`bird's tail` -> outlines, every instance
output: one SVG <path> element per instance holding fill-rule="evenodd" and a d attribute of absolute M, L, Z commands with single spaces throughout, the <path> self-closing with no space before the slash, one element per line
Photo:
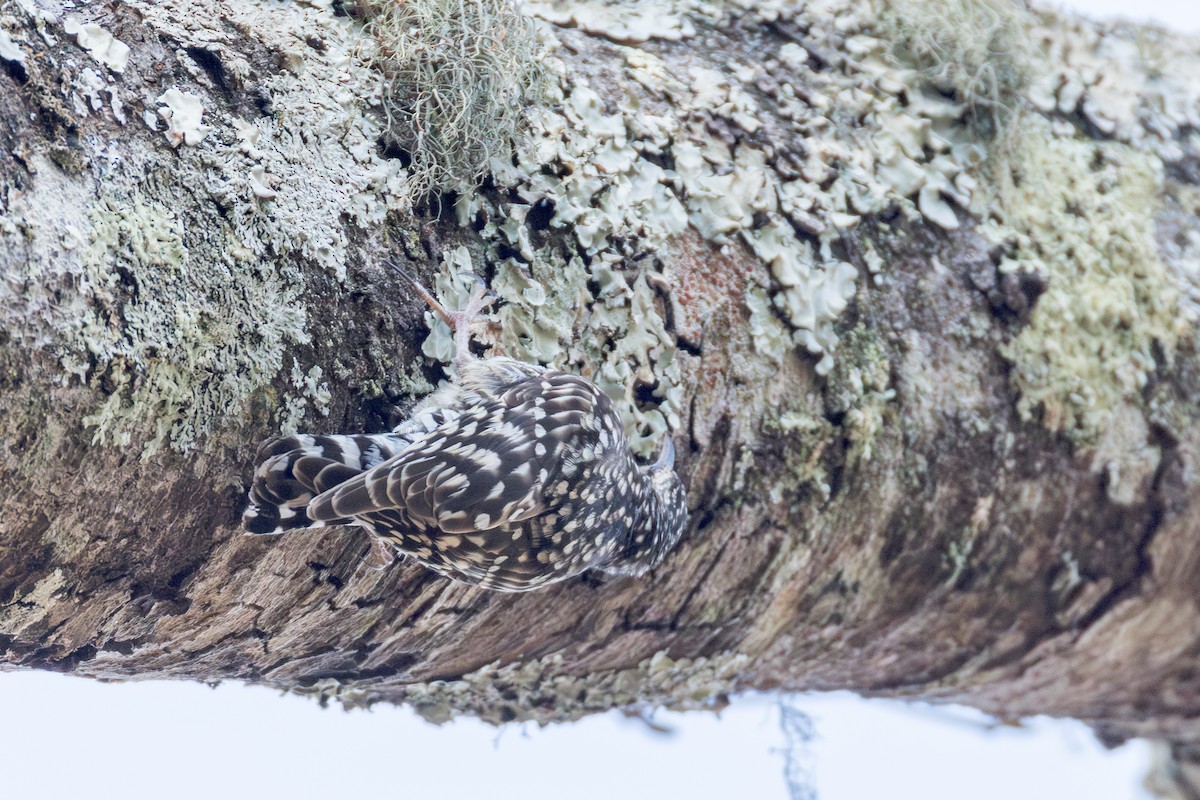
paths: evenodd
<path fill-rule="evenodd" d="M 407 437 L 394 434 L 361 435 L 355 436 L 334 435 L 328 436 L 298 434 L 267 439 L 259 448 L 256 457 L 257 465 L 249 492 L 249 504 L 243 515 L 243 524 L 247 532 L 254 534 L 278 534 L 293 529 L 350 523 L 350 519 L 312 521 L 307 512 L 308 504 L 317 495 L 346 481 L 386 460 L 411 443 Z"/>

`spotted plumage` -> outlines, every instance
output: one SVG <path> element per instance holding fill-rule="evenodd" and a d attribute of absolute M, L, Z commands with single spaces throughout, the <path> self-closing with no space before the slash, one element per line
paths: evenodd
<path fill-rule="evenodd" d="M 501 591 L 527 591 L 589 570 L 638 575 L 657 565 L 680 538 L 687 515 L 683 488 L 673 468 L 669 439 L 657 464 L 641 467 L 632 457 L 617 410 L 607 396 L 586 378 L 501 357 L 478 359 L 465 350 L 465 314 L 446 311 L 425 295 L 455 326 L 459 351 L 457 379 L 419 403 L 408 420 L 388 434 L 349 436 L 296 435 L 269 440 L 261 446 L 243 524 L 250 533 L 279 533 L 298 528 L 346 524 L 360 525 L 393 549 L 450 578 Z"/>

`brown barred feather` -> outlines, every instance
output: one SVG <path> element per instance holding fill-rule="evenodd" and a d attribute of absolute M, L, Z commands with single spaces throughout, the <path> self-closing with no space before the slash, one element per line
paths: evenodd
<path fill-rule="evenodd" d="M 640 574 L 658 564 L 680 537 L 687 516 L 682 485 L 669 463 L 640 467 L 630 453 L 619 414 L 608 397 L 586 378 L 501 357 L 461 363 L 459 381 L 432 394 L 393 433 L 374 436 L 293 436 L 264 442 L 244 519 L 248 532 L 277 533 L 296 528 L 350 523 L 364 527 L 400 552 L 451 578 L 503 591 L 526 591 L 594 568 L 622 574 Z"/>

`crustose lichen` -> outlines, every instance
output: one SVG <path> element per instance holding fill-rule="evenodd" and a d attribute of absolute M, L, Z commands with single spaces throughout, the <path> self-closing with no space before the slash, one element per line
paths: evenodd
<path fill-rule="evenodd" d="M 377 44 L 376 66 L 384 75 L 384 104 L 388 125 L 388 137 L 411 156 L 410 183 L 415 196 L 436 189 L 462 190 L 478 182 L 487 171 L 491 158 L 507 156 L 518 129 L 522 108 L 531 101 L 541 85 L 541 64 L 534 25 L 514 8 L 512 0 L 372 0 L 365 9 L 370 31 Z"/>

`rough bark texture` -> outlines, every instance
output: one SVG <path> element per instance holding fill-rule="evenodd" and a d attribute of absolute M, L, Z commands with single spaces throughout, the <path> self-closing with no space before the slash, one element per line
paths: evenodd
<path fill-rule="evenodd" d="M 531 90 L 522 150 L 477 191 L 413 202 L 405 190 L 407 156 L 387 140 L 371 32 L 322 3 L 96 4 L 72 15 L 47 0 L 0 2 L 0 538 L 0 662 L 98 677 L 252 681 L 357 703 L 409 701 L 430 718 L 559 719 L 638 702 L 703 707 L 741 689 L 834 689 L 966 703 L 1006 718 L 1043 713 L 1083 718 L 1113 740 L 1141 734 L 1200 745 L 1200 493 L 1195 320 L 1200 97 L 1195 43 L 1144 30 L 1110 30 L 995 3 L 946 6 L 929 19 L 897 2 L 866 10 L 832 3 L 753 10 L 679 4 L 617 23 L 600 4 L 536 4 L 549 83 Z M 453 584 L 409 563 L 370 570 L 367 537 L 351 528 L 253 539 L 237 530 L 256 443 L 283 428 L 346 432 L 389 428 L 441 373 L 420 354 L 427 322 L 382 258 L 396 258 L 449 293 L 457 270 L 483 273 L 505 301 L 492 331 L 497 347 L 592 374 L 617 397 L 644 452 L 671 427 L 693 512 L 684 544 L 647 580 L 581 580 L 514 597 Z M 131 48 L 125 61 L 97 29 Z"/>

